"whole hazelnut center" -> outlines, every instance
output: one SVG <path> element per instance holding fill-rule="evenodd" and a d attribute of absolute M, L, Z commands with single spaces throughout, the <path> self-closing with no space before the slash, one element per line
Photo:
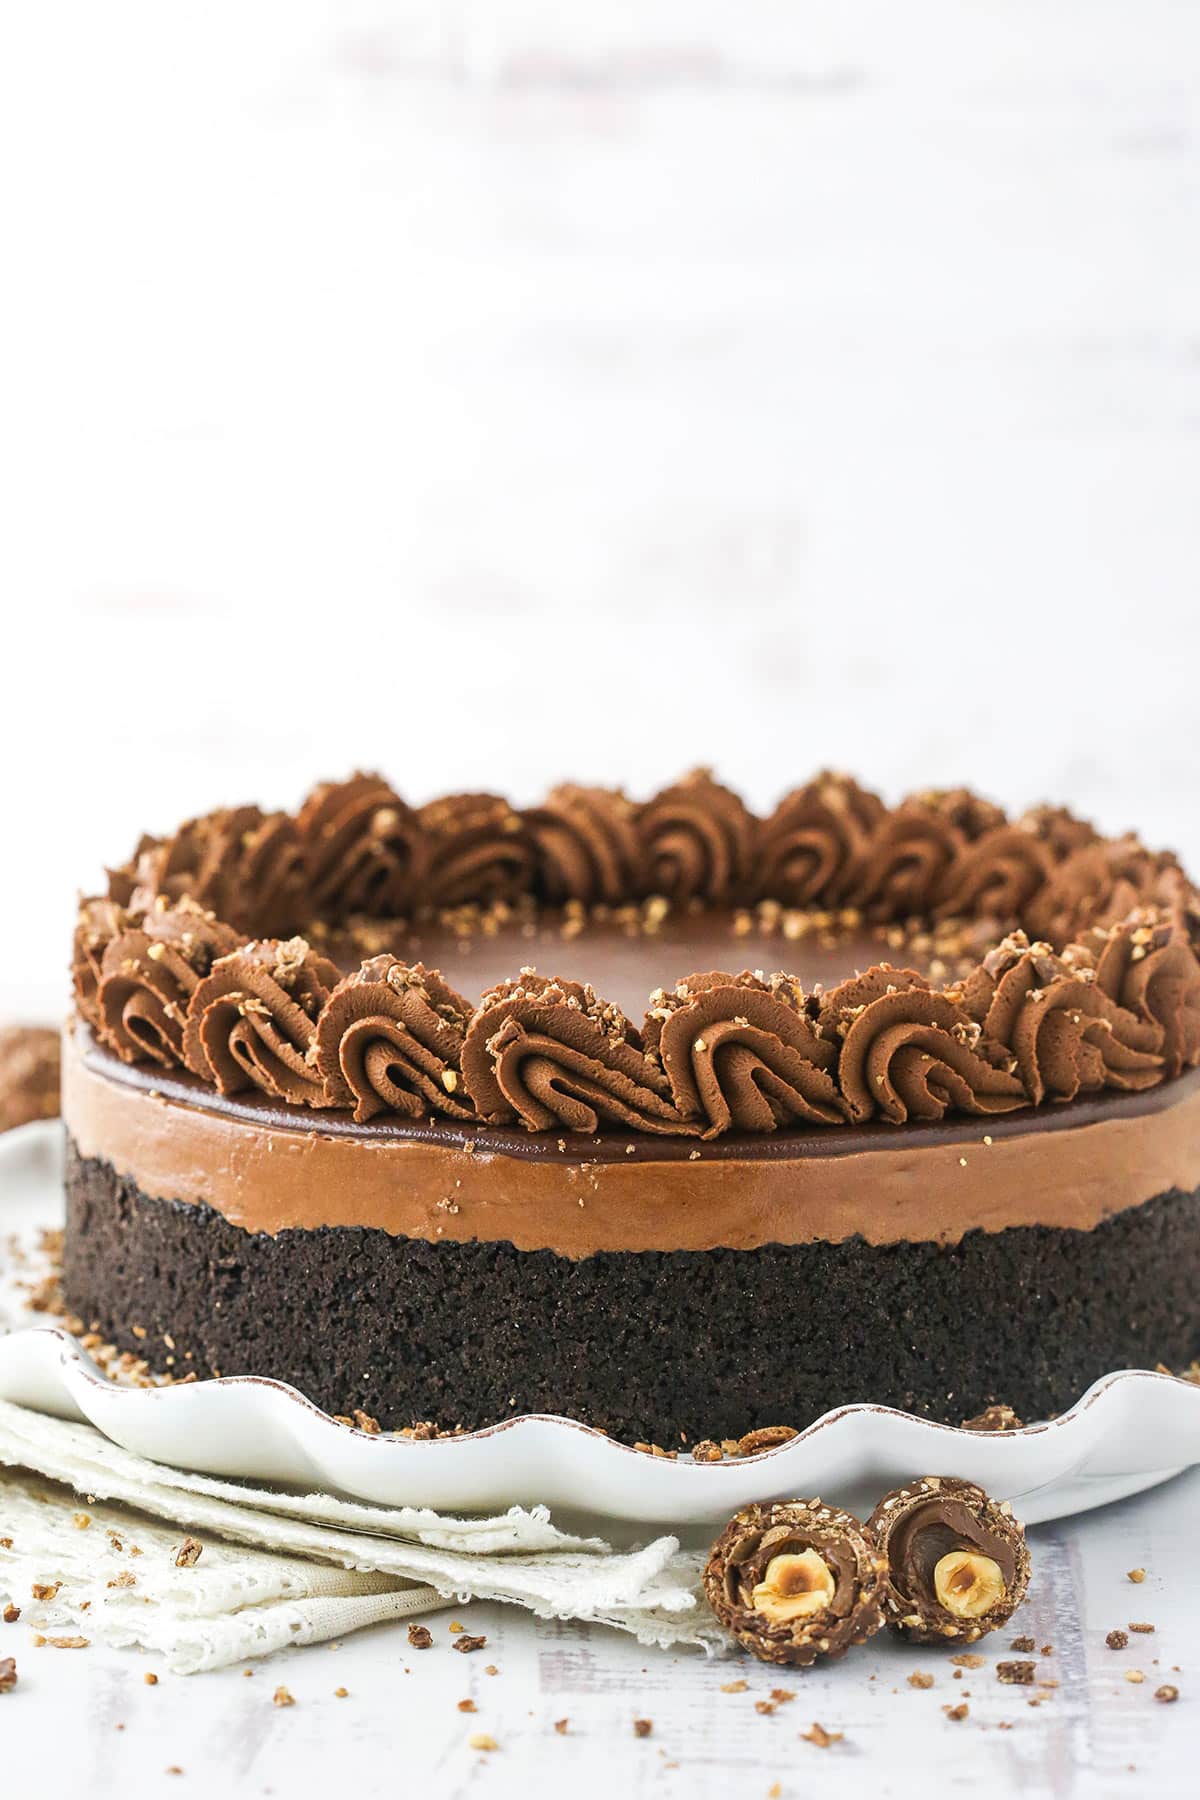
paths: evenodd
<path fill-rule="evenodd" d="M 825 1609 L 833 1599 L 835 1588 L 833 1573 L 823 1559 L 813 1548 L 799 1552 L 783 1553 L 772 1558 L 764 1571 L 763 1578 L 752 1590 L 751 1599 L 754 1610 L 772 1622 L 782 1624 L 809 1617 Z"/>
<path fill-rule="evenodd" d="M 956 1618 L 979 1618 L 1005 1596 L 1006 1586 L 1000 1568 L 994 1560 L 976 1551 L 961 1549 L 946 1554 L 936 1564 L 933 1574 L 934 1591 L 940 1604 Z"/>

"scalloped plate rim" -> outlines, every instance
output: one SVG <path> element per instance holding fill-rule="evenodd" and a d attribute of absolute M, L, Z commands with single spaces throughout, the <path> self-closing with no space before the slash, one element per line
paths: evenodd
<path fill-rule="evenodd" d="M 279 1378 L 259 1375 L 223 1376 L 146 1388 L 128 1386 L 109 1380 L 75 1338 L 59 1326 L 39 1325 L 2 1335 L 0 1342 L 43 1336 L 59 1342 L 61 1366 L 75 1365 L 77 1377 L 107 1397 L 144 1400 L 183 1391 L 248 1388 L 273 1391 L 320 1422 L 361 1442 L 418 1450 L 480 1442 L 529 1424 L 567 1427 L 608 1448 L 642 1460 L 650 1454 L 581 1421 L 558 1413 L 525 1413 L 481 1427 L 425 1440 L 390 1432 L 371 1433 L 326 1413 L 295 1386 Z M 760 1464 L 810 1439 L 844 1418 L 886 1418 L 955 1438 L 970 1440 L 972 1444 L 1025 1441 L 1066 1428 L 1092 1408 L 1105 1393 L 1132 1380 L 1195 1390 L 1200 1403 L 1200 1387 L 1185 1378 L 1162 1370 L 1120 1369 L 1098 1377 L 1068 1409 L 1054 1418 L 1004 1431 L 982 1432 L 919 1416 L 885 1404 L 861 1401 L 830 1409 L 786 1440 L 747 1455 L 720 1462 L 696 1464 L 688 1457 L 652 1457 L 653 1462 L 666 1468 L 718 1470 Z"/>

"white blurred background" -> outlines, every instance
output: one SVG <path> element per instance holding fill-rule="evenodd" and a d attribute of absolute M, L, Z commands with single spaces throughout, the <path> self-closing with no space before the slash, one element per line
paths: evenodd
<path fill-rule="evenodd" d="M 0 583 L 4 800 L 0 1017 L 58 1011 L 74 896 L 139 835 L 222 801 L 294 804 L 314 779 L 378 765 L 415 801 L 450 787 L 499 786 L 524 802 L 560 776 L 621 781 L 640 794 L 704 760 L 762 805 L 820 765 L 849 766 L 887 792 L 966 779 L 1013 806 L 1050 795 L 1200 859 L 1196 740 L 1200 527 L 1200 14 L 1191 0 L 758 0 L 237 0 L 41 3 L 0 14 Z"/>

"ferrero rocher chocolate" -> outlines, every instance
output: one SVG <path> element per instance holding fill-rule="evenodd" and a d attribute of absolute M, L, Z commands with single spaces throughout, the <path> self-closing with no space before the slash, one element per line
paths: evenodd
<path fill-rule="evenodd" d="M 887 1577 L 884 1605 L 888 1626 L 915 1643 L 972 1642 L 1006 1622 L 1024 1598 L 1029 1581 L 1030 1559 L 1023 1531 L 1007 1502 L 996 1503 L 976 1484 L 949 1477 L 926 1476 L 883 1496 L 866 1527 L 886 1561 Z"/>
<path fill-rule="evenodd" d="M 739 1643 L 766 1662 L 806 1667 L 821 1657 L 836 1658 L 871 1636 L 882 1625 L 887 1566 L 854 1515 L 815 1499 L 746 1507 L 731 1520 L 714 1544 L 703 1576 L 706 1596 L 718 1619 Z"/>
<path fill-rule="evenodd" d="M 0 1132 L 34 1121 L 56 1116 L 59 1110 L 59 1071 L 60 1057 L 59 1032 L 47 1028 L 26 1026 L 0 1028 Z"/>

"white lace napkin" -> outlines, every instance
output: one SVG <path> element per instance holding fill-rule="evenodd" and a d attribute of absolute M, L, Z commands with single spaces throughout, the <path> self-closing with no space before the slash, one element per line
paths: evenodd
<path fill-rule="evenodd" d="M 723 1635 L 704 1607 L 698 1586 L 702 1558 L 668 1535 L 629 1552 L 557 1529 L 543 1506 L 483 1519 L 449 1518 L 423 1509 L 375 1507 L 322 1494 L 295 1495 L 170 1469 L 120 1449 L 92 1429 L 0 1402 L 0 1600 L 21 1607 L 22 1620 L 48 1637 L 79 1636 L 162 1651 L 172 1669 L 183 1673 L 221 1667 L 289 1645 L 339 1637 L 370 1623 L 412 1616 L 476 1597 L 521 1604 L 540 1616 L 594 1621 L 629 1631 L 645 1644 L 724 1648 Z M 186 1536 L 203 1545 L 198 1559 L 179 1555 Z"/>

